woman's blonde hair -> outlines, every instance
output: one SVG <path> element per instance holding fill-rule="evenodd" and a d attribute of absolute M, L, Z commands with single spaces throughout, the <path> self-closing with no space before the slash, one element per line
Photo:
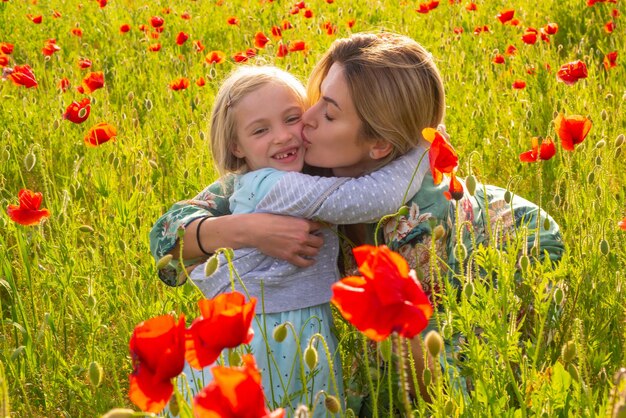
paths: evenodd
<path fill-rule="evenodd" d="M 421 45 L 409 37 L 391 33 L 372 34 L 361 33 L 345 38 L 336 40 L 322 57 L 311 74 L 307 89 L 309 103 L 314 104 L 320 99 L 320 86 L 334 63 L 342 65 L 352 100 L 362 124 L 359 137 L 366 140 L 381 139 L 388 141 L 393 147 L 392 153 L 382 160 L 378 166 L 382 166 L 416 146 L 422 137 L 421 131 L 427 127 L 436 128 L 443 120 L 445 112 L 445 97 L 442 79 L 431 54 Z"/>
<path fill-rule="evenodd" d="M 237 128 L 233 107 L 245 96 L 269 84 L 275 84 L 283 86 L 292 91 L 300 104 L 304 107 L 306 100 L 306 92 L 302 83 L 292 74 L 273 66 L 243 66 L 237 68 L 222 84 L 219 89 L 213 107 L 210 132 L 211 142 L 211 150 L 214 162 L 221 175 L 231 172 L 246 172 L 247 168 L 245 160 L 234 155 L 232 150 L 237 140 L 236 132 Z M 258 104 L 263 107 L 263 102 Z"/>

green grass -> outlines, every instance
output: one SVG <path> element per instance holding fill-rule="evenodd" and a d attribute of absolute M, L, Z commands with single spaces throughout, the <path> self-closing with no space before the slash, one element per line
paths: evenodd
<path fill-rule="evenodd" d="M 438 391 L 431 406 L 420 401 L 415 410 L 442 417 L 452 402 L 455 413 L 470 416 L 521 416 L 523 410 L 529 415 L 564 416 L 601 416 L 612 407 L 613 374 L 626 363 L 626 265 L 625 234 L 616 225 L 626 215 L 624 146 L 616 148 L 615 139 L 626 131 L 624 78 L 625 29 L 623 4 L 598 4 L 588 8 L 583 0 L 524 2 L 478 1 L 475 13 L 444 1 L 427 15 L 416 14 L 414 2 L 306 2 L 316 15 L 311 19 L 289 15 L 290 3 L 172 1 L 140 4 L 126 0 L 113 0 L 102 10 L 96 2 L 31 2 L 12 0 L 0 3 L 0 41 L 16 45 L 9 65 L 30 64 L 40 85 L 29 90 L 7 81 L 0 83 L 0 281 L 0 354 L 14 416 L 97 416 L 114 407 L 130 406 L 126 393 L 131 366 L 127 341 L 137 322 L 174 310 L 195 318 L 197 294 L 188 286 L 172 290 L 160 283 L 148 249 L 148 233 L 154 221 L 174 202 L 192 196 L 216 178 L 206 140 L 212 100 L 220 82 L 236 64 L 229 62 L 211 67 L 203 62 L 209 50 L 223 50 L 228 56 L 252 46 L 254 33 L 289 19 L 295 29 L 283 32 L 284 40 L 305 40 L 309 46 L 308 54 L 293 53 L 282 59 L 274 58 L 276 40 L 251 61 L 272 63 L 290 70 L 304 81 L 316 61 L 335 38 L 348 35 L 347 19 L 357 19 L 353 31 L 391 30 L 410 35 L 432 51 L 444 76 L 448 100 L 446 127 L 460 156 L 460 175 L 474 174 L 483 182 L 504 186 L 544 207 L 561 225 L 568 251 L 556 271 L 537 264 L 526 274 L 527 293 L 514 296 L 516 256 L 489 248 L 475 255 L 476 266 L 500 278 L 496 289 L 476 276 L 472 298 L 445 299 L 443 320 L 450 329 L 468 335 L 465 367 L 476 389 L 463 407 L 459 393 Z M 554 136 L 553 113 L 589 115 L 595 123 L 587 139 L 573 154 L 558 149 L 556 157 L 539 167 L 519 162 L 518 154 L 529 149 L 531 136 Z M 76 66 L 79 56 L 93 60 L 93 71 L 105 71 L 105 87 L 92 93 L 92 116 L 79 126 L 61 119 L 66 105 L 82 96 L 75 91 L 85 73 Z M 10 221 L 4 209 L 15 202 L 21 187 L 41 192 L 52 216 L 39 227 L 22 227 Z M 580 58 L 587 63 L 590 77 L 572 86 L 557 83 L 555 75 L 561 64 Z M 88 128 L 104 120 L 118 129 L 118 140 L 91 149 L 82 142 Z M 548 44 L 524 45 L 519 38 L 526 26 L 540 27 L 549 22 L 559 23 L 559 31 Z M 150 39 L 137 29 L 154 15 L 165 17 L 165 29 L 158 40 Z M 574 379 L 560 355 L 561 346 L 572 340 L 578 353 L 572 363 L 580 376 Z M 495 15 L 506 6 L 515 7 L 520 27 L 502 26 Z M 102 385 L 96 388 L 88 382 L 87 369 L 96 360 L 105 370 Z M 495 51 L 503 52 L 510 43 L 519 49 L 503 66 L 491 63 Z M 55 38 L 62 49 L 47 60 L 40 51 L 47 38 Z M 601 63 L 605 53 L 619 50 L 618 67 L 605 71 Z M 184 75 L 193 82 L 186 91 L 171 91 L 167 84 Z M 532 304 L 535 309 L 517 330 L 515 320 L 519 307 Z M 612 35 L 602 29 L 614 7 L 621 12 Z M 327 19 L 340 27 L 336 36 L 328 36 L 318 28 Z M 62 95 L 55 86 L 62 77 L 70 78 L 73 88 Z M 191 34 L 188 42 L 179 48 L 174 41 L 179 30 Z M 552 299 L 556 288 L 562 289 L 565 297 L 558 309 Z M 511 83 L 519 78 L 528 82 L 525 90 L 512 90 Z M 197 54 L 190 42 L 200 39 L 207 49 Z M 43 14 L 43 24 L 35 25 L 25 15 Z M 241 20 L 240 26 L 228 26 L 225 19 L 233 14 Z M 344 347 L 346 356 L 360 348 L 358 340 Z M 77 24 L 85 31 L 81 40 L 69 33 Z M 37 159 L 30 171 L 23 161 L 31 152 Z M 475 26 L 490 26 L 490 33 L 472 34 Z M 147 45 L 161 42 L 160 52 L 148 52 Z M 121 23 L 130 23 L 131 33 L 119 34 Z M 607 255 L 599 249 L 603 238 L 611 246 Z M 202 75 L 208 82 L 202 89 L 193 83 Z M 535 76 L 525 73 L 529 64 L 537 68 Z M 54 20 L 51 10 L 58 10 L 63 16 Z M 465 29 L 461 36 L 453 33 L 455 26 Z M 187 10 L 192 20 L 178 17 Z M 468 282 L 470 271 L 459 278 Z"/>

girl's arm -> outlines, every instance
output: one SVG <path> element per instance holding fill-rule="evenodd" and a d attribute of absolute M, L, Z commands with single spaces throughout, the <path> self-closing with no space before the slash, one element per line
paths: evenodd
<path fill-rule="evenodd" d="M 291 172 L 284 175 L 259 203 L 256 211 L 284 214 L 311 219 L 315 218 L 335 224 L 348 224 L 378 221 L 381 217 L 394 212 L 419 191 L 423 180 L 429 169 L 428 158 L 425 154 L 426 148 L 418 147 L 380 169 L 362 177 L 354 178 L 330 178 L 310 176 L 304 174 Z"/>

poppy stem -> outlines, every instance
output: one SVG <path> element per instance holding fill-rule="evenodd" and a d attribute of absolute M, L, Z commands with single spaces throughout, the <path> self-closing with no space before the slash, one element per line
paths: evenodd
<path fill-rule="evenodd" d="M 372 400 L 372 410 L 374 418 L 378 418 L 378 397 L 376 392 L 375 392 L 371 373 L 369 365 L 365 364 L 364 366 L 368 383 L 368 387 L 370 396 Z M 363 334 L 361 334 L 362 339 L 364 354 L 364 359 L 368 359 L 368 338 Z"/>
<path fill-rule="evenodd" d="M 398 361 L 399 375 L 400 383 L 399 381 L 402 397 L 401 397 L 405 415 L 406 416 L 411 416 L 411 404 L 408 393 L 408 384 L 407 380 L 405 358 L 404 350 L 404 346 L 403 342 L 401 338 L 398 334 L 394 332 L 392 336 L 393 341 L 396 346 L 398 355 Z"/>

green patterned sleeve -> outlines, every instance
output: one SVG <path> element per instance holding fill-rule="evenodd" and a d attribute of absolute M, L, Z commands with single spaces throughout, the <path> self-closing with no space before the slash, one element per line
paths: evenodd
<path fill-rule="evenodd" d="M 233 191 L 234 176 L 226 176 L 225 178 L 218 180 L 206 188 L 191 200 L 186 200 L 175 203 L 171 208 L 156 221 L 149 234 L 150 249 L 155 261 L 159 260 L 174 248 L 178 239 L 178 231 L 183 229 L 193 221 L 198 218 L 206 216 L 221 216 L 230 214 L 229 205 L 229 198 Z M 184 283 L 185 273 L 177 260 L 172 260 L 169 265 L 159 270 L 159 278 L 168 285 L 176 286 Z M 184 266 L 188 268 L 194 266 L 203 260 L 196 259 L 184 260 Z"/>

